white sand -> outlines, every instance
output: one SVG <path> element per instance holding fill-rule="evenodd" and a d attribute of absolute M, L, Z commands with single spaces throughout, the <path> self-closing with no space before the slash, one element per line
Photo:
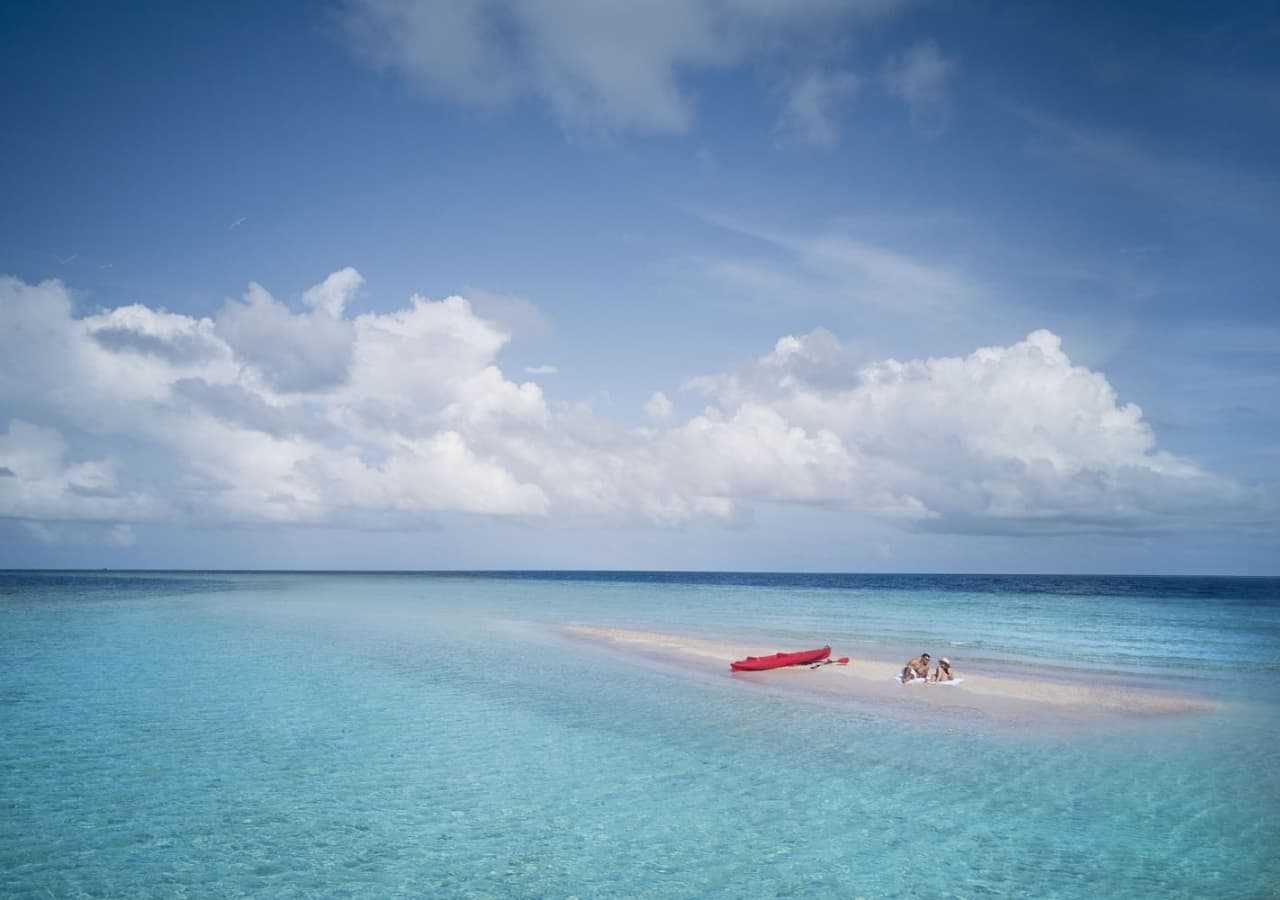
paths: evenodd
<path fill-rule="evenodd" d="M 569 637 L 600 642 L 624 652 L 657 657 L 756 684 L 903 704 L 968 709 L 990 715 L 1016 717 L 1037 711 L 1073 717 L 1166 715 L 1210 711 L 1218 707 L 1213 701 L 1193 696 L 1093 682 L 1066 683 L 1023 677 L 1012 677 L 967 669 L 962 659 L 953 659 L 954 670 L 964 683 L 955 686 L 901 685 L 895 679 L 905 662 L 864 658 L 834 646 L 832 657 L 854 656 L 849 666 L 828 665 L 812 671 L 805 665 L 752 673 L 729 673 L 729 662 L 751 655 L 760 656 L 791 648 L 718 642 L 670 634 L 578 625 L 563 629 Z"/>

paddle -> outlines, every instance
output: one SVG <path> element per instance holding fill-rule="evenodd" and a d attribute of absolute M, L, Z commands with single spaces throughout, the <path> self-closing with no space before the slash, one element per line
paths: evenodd
<path fill-rule="evenodd" d="M 829 664 L 847 665 L 850 660 L 848 657 L 843 657 L 836 659 L 829 659 L 809 665 L 809 669 L 815 669 Z"/>

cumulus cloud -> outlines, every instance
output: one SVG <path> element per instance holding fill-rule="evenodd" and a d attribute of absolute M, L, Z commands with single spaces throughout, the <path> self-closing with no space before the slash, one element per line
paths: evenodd
<path fill-rule="evenodd" d="M 928 134 L 939 134 L 947 127 L 950 112 L 947 85 L 955 64 L 944 57 L 935 41 L 926 40 L 912 47 L 886 64 L 883 74 L 884 83 L 889 92 L 906 103 L 914 126 Z"/>
<path fill-rule="evenodd" d="M 110 311 L 94 319 L 91 335 L 96 342 L 109 352 L 156 356 L 172 364 L 179 365 L 188 362 L 197 363 L 212 360 L 222 349 L 205 324 L 183 316 L 154 311 L 144 306 L 135 304 Z"/>
<path fill-rule="evenodd" d="M 673 410 L 673 405 L 665 393 L 660 391 L 653 393 L 649 399 L 644 405 L 644 411 L 650 418 L 661 420 L 669 417 Z"/>
<path fill-rule="evenodd" d="M 1169 528 L 1190 522 L 1227 521 L 1256 501 L 1246 490 L 1158 447 L 1139 407 L 1121 400 L 1103 375 L 1072 363 L 1055 334 L 1040 330 L 1011 345 L 981 348 L 962 358 L 866 361 L 826 330 L 782 337 L 769 352 L 733 371 L 695 377 L 685 387 L 707 403 L 700 413 L 680 421 L 666 393 L 656 392 L 644 406 L 654 423 L 634 428 L 611 422 L 581 405 L 549 404 L 537 383 L 511 381 L 498 364 L 509 335 L 460 296 L 435 301 L 415 295 L 399 310 L 346 317 L 348 301 L 361 279 L 345 269 L 303 295 L 308 312 L 294 313 L 257 286 L 213 320 L 129 306 L 77 319 L 64 285 L 0 279 L 0 408 L 24 412 L 0 424 L 0 516 L 33 523 L 80 520 L 104 523 L 107 541 L 123 547 L 137 522 L 338 524 L 350 527 L 411 528 L 442 512 L 541 519 L 677 523 L 700 518 L 734 522 L 758 503 L 797 504 L 887 518 L 915 528 L 1012 533 Z M 313 355 L 288 342 L 342 328 L 342 348 Z M 254 324 L 288 346 L 269 349 Z"/>
<path fill-rule="evenodd" d="M 348 267 L 331 274 L 321 283 L 304 292 L 302 302 L 311 309 L 324 312 L 333 318 L 341 318 L 347 306 L 363 285 L 364 279 L 354 268 Z"/>
<path fill-rule="evenodd" d="M 251 286 L 244 302 L 229 301 L 216 322 L 133 306 L 75 319 L 66 287 L 55 281 L 30 286 L 10 277 L 0 281 L 0 398 L 5 408 L 25 408 L 49 421 L 11 424 L 0 460 L 15 476 L 0 481 L 0 515 L 18 518 L 150 519 L 162 515 L 219 521 L 322 522 L 370 509 L 411 516 L 442 510 L 497 514 L 543 514 L 547 503 L 539 487 L 517 482 L 501 464 L 477 451 L 465 433 L 494 420 L 535 428 L 547 412 L 538 386 L 506 381 L 492 361 L 508 338 L 459 297 L 433 302 L 414 296 L 407 307 L 388 314 L 339 317 L 360 277 L 340 271 L 303 296 L 312 312 L 296 315 L 258 286 Z M 147 462 L 136 467 L 135 478 L 152 477 L 169 510 L 135 497 L 110 495 L 116 466 L 108 461 L 64 462 L 67 450 L 58 422 L 100 439 L 123 436 L 143 446 Z"/>
<path fill-rule="evenodd" d="M 142 494 L 123 490 L 117 482 L 117 465 L 109 458 L 69 460 L 67 443 L 57 430 L 14 419 L 6 423 L 6 430 L 0 433 L 0 467 L 10 474 L 0 480 L 0 516 L 33 520 L 71 520 L 151 519 L 163 514 L 162 504 Z"/>
<path fill-rule="evenodd" d="M 1135 404 L 1122 404 L 1104 376 L 1072 363 L 1051 331 L 1039 330 L 1012 346 L 982 348 L 966 357 L 868 363 L 853 371 L 845 366 L 838 342 L 826 331 L 781 339 L 773 351 L 737 373 L 694 379 L 690 387 L 718 400 L 721 405 L 766 404 L 800 428 L 829 428 L 851 452 L 855 470 L 885 490 L 925 509 L 928 528 L 1006 531 L 1081 530 L 1151 526 L 1249 501 L 1240 487 L 1156 447 L 1154 434 Z"/>
<path fill-rule="evenodd" d="M 216 320 L 216 332 L 235 353 L 237 358 L 251 366 L 257 374 L 282 391 L 310 391 L 332 386 L 345 380 L 350 366 L 355 334 L 350 324 L 340 317 L 352 285 L 340 271 L 307 292 L 303 299 L 313 310 L 307 314 L 294 314 L 258 284 L 251 284 L 242 302 L 228 301 Z"/>
<path fill-rule="evenodd" d="M 586 3 L 581 0 L 349 0 L 341 19 L 354 48 L 375 66 L 399 73 L 436 97 L 472 105 L 495 106 L 529 94 L 541 100 L 565 126 L 648 132 L 685 132 L 695 117 L 694 99 L 680 80 L 692 72 L 727 68 L 792 41 L 808 46 L 839 24 L 853 24 L 890 15 L 905 5 L 905 0 L 667 0 L 639 4 L 613 0 Z"/>

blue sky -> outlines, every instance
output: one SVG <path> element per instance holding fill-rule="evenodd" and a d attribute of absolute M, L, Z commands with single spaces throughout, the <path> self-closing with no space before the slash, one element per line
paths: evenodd
<path fill-rule="evenodd" d="M 328 567 L 588 567 L 1276 573 L 1279 416 L 1280 9 L 1275 5 L 1085 5 L 733 0 L 639 3 L 363 3 L 98 7 L 49 3 L 0 11 L 0 196 L 0 565 Z"/>

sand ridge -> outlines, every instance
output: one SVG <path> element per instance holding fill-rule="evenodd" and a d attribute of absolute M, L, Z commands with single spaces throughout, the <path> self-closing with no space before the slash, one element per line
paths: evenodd
<path fill-rule="evenodd" d="M 1182 694 L 1089 681 L 1070 683 L 968 670 L 960 659 L 955 661 L 957 675 L 963 679 L 962 685 L 899 685 L 894 679 L 904 662 L 869 658 L 833 648 L 833 656 L 853 656 L 849 666 L 829 665 L 811 671 L 806 665 L 753 673 L 734 673 L 730 676 L 772 686 L 905 704 L 974 709 L 985 713 L 1014 715 L 1029 712 L 1058 713 L 1069 716 L 1154 716 L 1214 711 L 1220 705 L 1209 699 Z M 767 655 L 783 648 L 716 641 L 649 631 L 577 625 L 564 627 L 565 636 L 598 642 L 624 652 L 665 658 L 708 671 L 721 670 L 730 678 L 728 662 L 751 655 Z"/>

